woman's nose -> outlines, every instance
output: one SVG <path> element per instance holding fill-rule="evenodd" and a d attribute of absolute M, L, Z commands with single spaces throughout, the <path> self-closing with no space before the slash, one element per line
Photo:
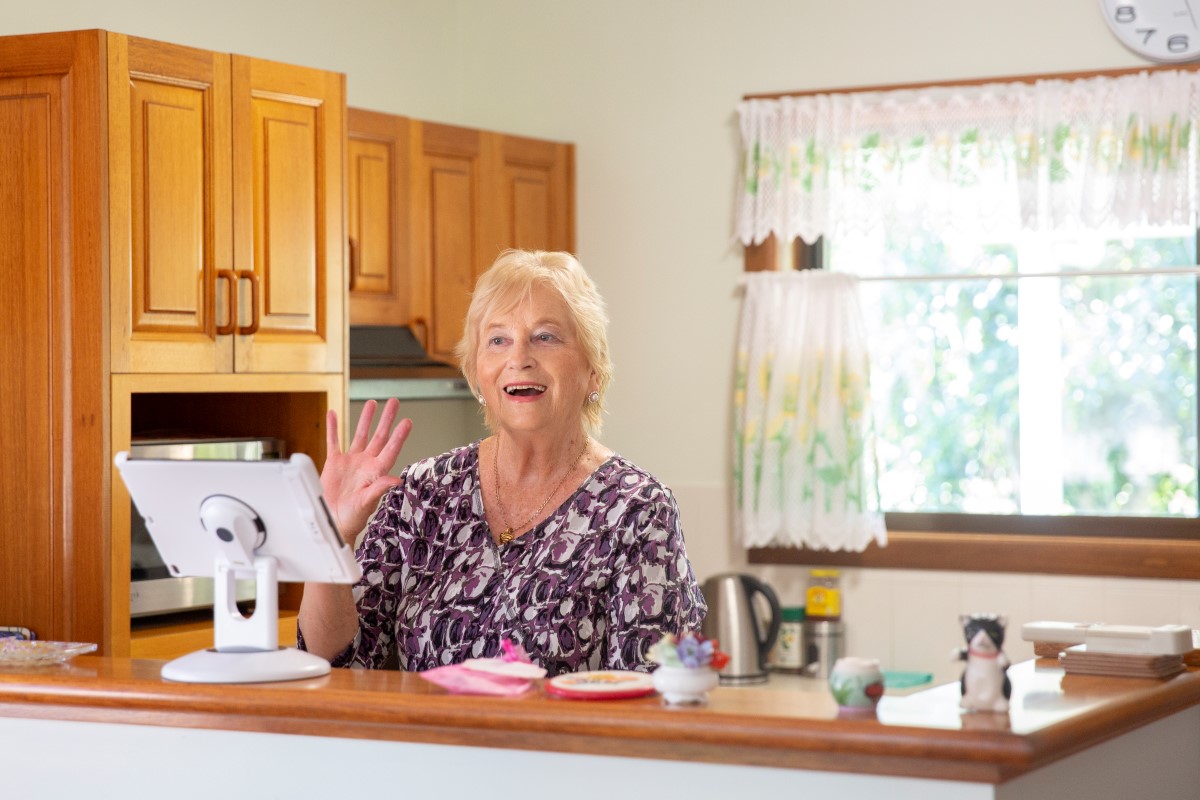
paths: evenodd
<path fill-rule="evenodd" d="M 532 348 L 529 342 L 521 340 L 517 340 L 511 349 L 509 355 L 509 366 L 515 368 L 524 368 L 532 365 L 534 360 Z"/>

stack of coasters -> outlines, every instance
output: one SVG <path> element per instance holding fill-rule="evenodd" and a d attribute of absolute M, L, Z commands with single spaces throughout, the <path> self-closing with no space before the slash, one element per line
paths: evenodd
<path fill-rule="evenodd" d="M 1022 638 L 1033 643 L 1035 654 L 1043 658 L 1057 658 L 1065 672 L 1098 675 L 1161 678 L 1179 674 L 1189 665 L 1200 665 L 1200 632 L 1183 625 L 1169 625 L 1154 627 L 1092 623 L 1034 622 L 1023 625 Z"/>
<path fill-rule="evenodd" d="M 1085 645 L 1076 645 L 1068 648 L 1059 655 L 1059 663 L 1068 674 L 1083 674 L 1120 677 L 1163 678 L 1175 675 L 1186 670 L 1182 654 L 1119 654 L 1100 652 L 1090 652 Z"/>
<path fill-rule="evenodd" d="M 1200 667 L 1200 630 L 1193 630 L 1192 635 L 1192 649 L 1182 655 L 1184 664 L 1190 667 Z"/>
<path fill-rule="evenodd" d="M 1022 628 L 1022 639 L 1032 642 L 1035 656 L 1042 658 L 1058 659 L 1060 654 L 1071 646 L 1083 644 L 1086 630 L 1100 623 L 1082 623 L 1042 621 L 1024 624 Z"/>

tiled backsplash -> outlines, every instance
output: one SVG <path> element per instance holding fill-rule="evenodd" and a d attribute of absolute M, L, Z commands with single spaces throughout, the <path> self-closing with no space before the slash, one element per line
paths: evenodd
<path fill-rule="evenodd" d="M 1184 624 L 1200 628 L 1200 581 L 1134 579 L 977 572 L 968 573 L 925 570 L 844 569 L 841 578 L 846 654 L 880 659 L 885 669 L 932 672 L 935 684 L 959 680 L 963 663 L 950 657 L 963 643 L 958 614 L 990 611 L 1008 616 L 1005 653 L 1013 663 L 1033 657 L 1032 646 L 1020 638 L 1021 625 L 1029 621 L 1048 620 L 1146 625 Z M 700 580 L 719 571 L 735 570 L 757 575 L 775 588 L 783 605 L 802 605 L 809 572 L 807 567 L 747 565 L 743 552 L 733 545 L 726 526 L 727 508 L 722 491 L 713 487 L 676 487 L 688 550 Z"/>

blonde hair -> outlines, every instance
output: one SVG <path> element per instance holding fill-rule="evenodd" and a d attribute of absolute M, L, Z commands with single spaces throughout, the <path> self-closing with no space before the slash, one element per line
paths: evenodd
<path fill-rule="evenodd" d="M 551 288 L 559 294 L 566 306 L 589 367 L 597 379 L 598 402 L 585 402 L 580 414 L 591 432 L 598 433 L 601 427 L 604 397 L 612 378 L 613 368 L 608 349 L 607 330 L 608 319 L 604 302 L 595 285 L 576 258 L 569 253 L 510 249 L 501 253 L 489 268 L 480 277 L 473 292 L 464 327 L 464 334 L 455 348 L 460 367 L 474 394 L 478 394 L 476 358 L 482 324 L 496 312 L 512 306 L 529 296 L 535 285 Z M 488 411 L 485 407 L 485 422 L 492 427 Z"/>

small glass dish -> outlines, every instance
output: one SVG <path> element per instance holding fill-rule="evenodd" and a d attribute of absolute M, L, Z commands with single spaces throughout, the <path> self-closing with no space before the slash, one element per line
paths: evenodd
<path fill-rule="evenodd" d="M 0 666 L 37 666 L 63 663 L 76 656 L 95 651 L 98 646 L 94 643 L 27 640 L 5 638 L 0 640 Z"/>

